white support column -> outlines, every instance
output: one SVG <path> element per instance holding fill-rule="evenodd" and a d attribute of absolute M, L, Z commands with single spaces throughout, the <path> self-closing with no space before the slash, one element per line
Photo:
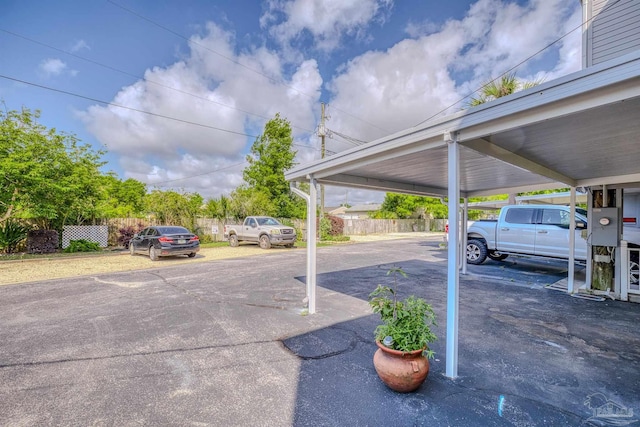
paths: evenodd
<path fill-rule="evenodd" d="M 467 236 L 468 214 L 468 198 L 466 197 L 462 200 L 464 200 L 463 205 L 461 233 L 461 260 L 460 260 L 462 267 L 461 271 L 463 275 L 467 275 L 466 249 L 467 245 Z"/>
<path fill-rule="evenodd" d="M 446 376 L 455 379 L 458 375 L 458 343 L 459 275 L 459 252 L 460 232 L 459 211 L 460 193 L 459 170 L 459 146 L 457 140 L 457 134 L 445 134 L 445 139 L 448 143 L 448 204 L 449 226 L 448 267 L 446 342 Z"/>
<path fill-rule="evenodd" d="M 567 290 L 569 294 L 573 294 L 576 290 L 575 289 L 575 231 L 576 195 L 576 191 L 575 187 L 570 187 L 570 201 L 569 244 L 568 278 L 567 284 Z"/>
<path fill-rule="evenodd" d="M 317 232 L 316 228 L 317 216 L 317 186 L 316 181 L 313 176 L 309 176 L 310 186 L 310 197 L 307 232 L 308 257 L 310 258 L 309 264 L 309 269 L 310 271 L 307 278 L 307 294 L 309 299 L 308 304 L 309 304 L 308 308 L 309 314 L 314 314 L 316 311 L 316 265 L 317 241 L 316 236 Z"/>
<path fill-rule="evenodd" d="M 311 298 L 311 276 L 315 277 L 316 254 L 315 249 L 307 240 L 306 278 L 306 300 L 308 305 Z M 311 205 L 311 199 L 310 195 L 305 193 L 292 185 L 290 188 L 293 193 L 305 199 L 307 207 L 307 230 L 309 230 L 313 209 Z M 315 308 L 315 301 L 314 306 Z"/>

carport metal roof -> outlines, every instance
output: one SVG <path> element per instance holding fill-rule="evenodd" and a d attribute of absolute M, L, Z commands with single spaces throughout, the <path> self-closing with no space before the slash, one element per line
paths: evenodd
<path fill-rule="evenodd" d="M 640 182 L 640 52 L 632 54 L 601 64 L 492 102 L 414 127 L 314 162 L 295 167 L 285 175 L 289 181 L 307 181 L 312 175 L 319 184 L 335 185 L 429 196 L 444 196 L 448 195 L 447 140 L 456 137 L 460 148 L 460 192 L 462 197 L 510 193 L 537 189 Z"/>
<path fill-rule="evenodd" d="M 564 187 L 572 188 L 599 185 L 632 184 L 637 187 L 640 177 L 640 50 L 632 53 L 510 96 L 411 128 L 327 158 L 293 168 L 284 176 L 291 181 L 308 181 L 312 182 L 309 208 L 307 282 L 311 313 L 315 312 L 315 269 L 316 184 L 334 185 L 419 195 L 449 197 L 449 241 L 458 241 L 460 235 L 458 205 L 458 198 Z M 448 258 L 447 343 L 446 374 L 450 377 L 457 377 L 458 339 L 459 250 L 453 245 L 449 245 Z M 573 263 L 569 262 L 570 281 L 573 275 Z"/>

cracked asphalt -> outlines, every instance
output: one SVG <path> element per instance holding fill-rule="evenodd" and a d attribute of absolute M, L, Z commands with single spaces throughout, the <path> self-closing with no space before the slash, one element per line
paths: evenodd
<path fill-rule="evenodd" d="M 596 408 L 615 406 L 627 411 L 628 421 L 640 422 L 637 394 L 640 377 L 640 305 L 615 301 L 593 302 L 544 288 L 545 279 L 535 280 L 536 270 L 504 280 L 474 273 L 460 279 L 459 378 L 445 378 L 446 253 L 439 248 L 441 236 L 415 238 L 318 248 L 317 314 L 304 315 L 306 250 L 272 251 L 255 256 L 170 265 L 166 263 L 145 269 L 49 280 L 0 287 L 0 425 L 5 426 L 221 426 L 373 426 L 382 425 L 423 426 L 553 426 L 608 425 Z M 401 266 L 410 276 L 400 284 L 399 293 L 427 297 L 438 315 L 436 353 L 427 382 L 414 394 L 400 394 L 390 390 L 379 381 L 371 361 L 376 347 L 371 338 L 378 319 L 370 313 L 366 298 L 376 285 L 390 280 L 385 273 L 391 265 Z"/>

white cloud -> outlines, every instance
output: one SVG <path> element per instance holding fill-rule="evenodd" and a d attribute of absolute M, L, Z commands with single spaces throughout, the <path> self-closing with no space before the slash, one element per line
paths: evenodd
<path fill-rule="evenodd" d="M 189 44 L 190 52 L 183 60 L 166 67 L 156 67 L 146 71 L 144 79 L 122 89 L 111 103 L 130 107 L 126 110 L 115 106 L 92 106 L 80 115 L 89 131 L 113 153 L 118 156 L 126 177 L 133 177 L 152 186 L 156 184 L 198 192 L 206 197 L 216 197 L 228 193 L 241 184 L 244 156 L 255 139 L 262 131 L 265 122 L 279 113 L 294 125 L 294 136 L 298 137 L 315 128 L 314 110 L 319 103 L 321 79 L 314 59 L 297 64 L 291 76 L 284 75 L 282 62 L 275 53 L 261 47 L 237 53 L 233 35 L 210 23 L 205 36 L 192 36 Z M 130 109 L 150 112 L 155 115 L 144 114 Z"/>
<path fill-rule="evenodd" d="M 350 60 L 327 85 L 334 95 L 331 104 L 333 115 L 330 127 L 360 139 L 371 140 L 416 124 L 456 104 L 448 113 L 464 107 L 464 103 L 454 104 L 492 77 L 508 70 L 565 33 L 569 27 L 579 21 L 579 4 L 569 6 L 562 0 L 536 0 L 525 6 L 493 0 L 478 0 L 462 20 L 449 20 L 437 32 L 428 24 L 428 34 L 414 39 L 403 40 L 384 52 L 369 52 Z M 580 42 L 580 33 L 565 38 L 558 52 L 560 56 L 553 64 L 540 64 L 536 57 L 516 70 L 520 79 L 535 78 L 541 66 L 553 76 L 578 69 L 580 65 L 576 58 Z M 358 120 L 339 111 L 347 112 L 366 121 Z M 416 32 L 420 25 L 412 27 Z"/>
<path fill-rule="evenodd" d="M 49 58 L 44 60 L 39 64 L 38 69 L 39 73 L 46 78 L 51 78 L 65 75 L 73 77 L 77 76 L 79 72 L 77 70 L 69 68 L 69 67 L 65 62 L 60 59 L 56 58 Z"/>
<path fill-rule="evenodd" d="M 71 52 L 77 52 L 83 50 L 90 50 L 90 48 L 88 44 L 83 40 L 79 40 L 75 42 L 71 48 Z"/>
<path fill-rule="evenodd" d="M 65 72 L 68 68 L 67 64 L 61 60 L 56 58 L 49 58 L 42 61 L 39 66 L 39 70 L 47 77 L 59 76 Z"/>
<path fill-rule="evenodd" d="M 174 64 L 147 70 L 144 79 L 122 89 L 114 98 L 114 103 L 187 121 L 252 135 L 261 133 L 264 123 L 278 112 L 292 123 L 299 164 L 318 158 L 318 138 L 312 133 L 316 126 L 323 80 L 317 62 L 302 46 L 302 39 L 311 37 L 318 48 L 329 51 L 348 39 L 362 37 L 370 23 L 383 18 L 393 5 L 390 0 L 331 1 L 293 0 L 270 0 L 260 23 L 283 45 L 277 52 L 261 46 L 239 48 L 233 33 L 209 23 L 206 34 L 191 37 L 188 54 Z M 411 36 L 384 51 L 370 51 L 353 58 L 338 68 L 326 87 L 331 93 L 328 128 L 362 140 L 369 141 L 417 124 L 434 115 L 450 113 L 464 107 L 464 103 L 456 103 L 483 83 L 518 64 L 577 26 L 580 21 L 580 3 L 561 0 L 533 0 L 527 4 L 494 0 L 478 0 L 463 18 L 438 24 L 429 21 L 408 25 L 404 30 Z M 89 130 L 119 158 L 126 175 L 148 183 L 196 191 L 206 197 L 227 194 L 241 184 L 244 156 L 255 138 L 169 120 L 115 107 L 93 106 L 81 115 Z M 577 30 L 544 54 L 527 61 L 516 70 L 519 79 L 555 78 L 580 68 L 581 36 Z M 348 203 L 380 202 L 383 194 L 349 189 Z M 328 187 L 325 205 L 337 205 L 345 201 L 346 189 Z M 328 151 L 341 151 L 354 146 L 335 136 L 326 140 Z M 162 86 L 175 88 L 184 92 L 177 92 Z M 169 182 L 184 177 L 194 178 Z"/>
<path fill-rule="evenodd" d="M 301 38 L 305 33 L 311 35 L 316 48 L 325 51 L 330 51 L 336 48 L 343 36 L 365 37 L 367 27 L 374 21 L 384 21 L 385 15 L 393 4 L 393 0 L 299 0 L 285 1 L 271 0 L 268 4 L 268 11 L 260 18 L 263 28 L 278 22 L 280 16 L 284 16 L 284 21 L 270 27 L 268 31 L 284 46 L 288 46 L 297 39 Z"/>

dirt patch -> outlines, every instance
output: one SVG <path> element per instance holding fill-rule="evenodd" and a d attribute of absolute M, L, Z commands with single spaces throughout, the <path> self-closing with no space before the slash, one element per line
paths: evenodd
<path fill-rule="evenodd" d="M 210 261 L 220 259 L 257 255 L 263 255 L 274 252 L 260 249 L 257 245 L 242 245 L 236 248 L 228 247 L 202 248 L 194 259 L 185 256 L 169 257 L 163 257 L 156 261 L 151 261 L 148 256 L 140 255 L 131 256 L 128 252 L 98 256 L 94 255 L 83 257 L 32 259 L 19 261 L 6 261 L 0 262 L 0 285 L 4 285 L 46 280 L 106 273 L 113 272 L 167 267 L 181 264 Z M 292 249 L 276 248 L 275 250 L 301 250 L 299 249 Z"/>

